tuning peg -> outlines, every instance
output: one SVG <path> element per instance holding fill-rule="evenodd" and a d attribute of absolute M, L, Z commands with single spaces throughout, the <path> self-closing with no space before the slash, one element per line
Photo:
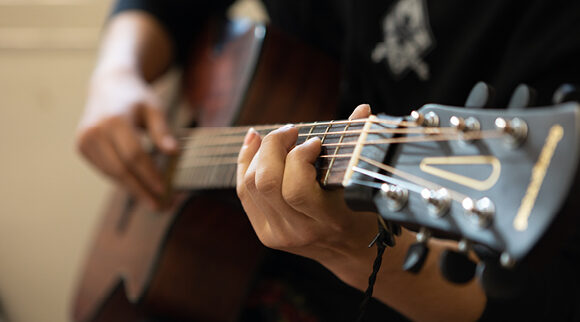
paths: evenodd
<path fill-rule="evenodd" d="M 558 104 L 570 101 L 573 101 L 580 102 L 580 92 L 577 87 L 571 84 L 563 84 L 556 90 L 553 96 L 553 100 L 554 104 Z"/>
<path fill-rule="evenodd" d="M 528 132 L 528 128 L 527 123 L 523 120 L 517 117 L 510 120 L 499 117 L 495 121 L 495 125 L 497 129 L 503 132 L 509 136 L 505 136 L 505 141 L 509 146 L 513 147 L 517 147 L 527 138 Z"/>
<path fill-rule="evenodd" d="M 536 91 L 532 88 L 524 84 L 520 84 L 514 91 L 512 95 L 508 104 L 507 109 L 513 110 L 517 110 L 525 108 L 533 105 L 535 101 L 536 97 Z"/>
<path fill-rule="evenodd" d="M 408 190 L 401 187 L 397 185 L 390 185 L 386 183 L 381 185 L 380 194 L 386 199 L 389 210 L 394 211 L 398 211 L 402 209 L 406 204 L 408 200 Z"/>
<path fill-rule="evenodd" d="M 403 270 L 408 271 L 414 273 L 418 273 L 422 267 L 429 252 L 429 248 L 427 246 L 427 242 L 430 235 L 429 231 L 425 228 L 421 228 L 421 229 L 417 235 L 417 242 L 412 244 L 407 252 L 404 262 L 402 266 Z"/>
<path fill-rule="evenodd" d="M 419 126 L 432 127 L 438 127 L 440 123 L 440 121 L 439 117 L 435 112 L 431 111 L 430 111 L 423 115 L 423 114 L 417 111 L 412 111 L 410 114 L 410 120 L 414 122 Z"/>
<path fill-rule="evenodd" d="M 477 269 L 477 274 L 483 289 L 488 297 L 499 299 L 508 299 L 517 296 L 525 286 L 528 273 L 523 266 L 510 269 L 507 269 L 500 264 L 497 260 L 487 260 L 479 263 Z"/>
<path fill-rule="evenodd" d="M 491 99 L 493 98 L 494 90 L 490 85 L 484 82 L 480 81 L 474 86 L 470 92 L 466 101 L 465 106 L 467 108 L 477 109 L 487 107 L 490 103 Z"/>
<path fill-rule="evenodd" d="M 454 283 L 461 284 L 468 282 L 474 277 L 476 268 L 476 263 L 468 258 L 467 253 L 469 248 L 467 240 L 461 240 L 459 243 L 459 251 L 448 250 L 444 250 L 441 255 L 440 262 L 440 269 L 444 277 L 449 281 Z"/>

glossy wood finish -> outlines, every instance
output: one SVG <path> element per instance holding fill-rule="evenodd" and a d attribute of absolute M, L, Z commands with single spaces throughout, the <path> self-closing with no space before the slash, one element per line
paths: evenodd
<path fill-rule="evenodd" d="M 233 193 L 229 190 L 182 194 L 175 205 L 163 213 L 151 213 L 138 203 L 132 204 L 122 191 L 115 194 L 96 233 L 73 304 L 73 321 L 129 321 L 161 316 L 182 320 L 217 321 L 230 321 L 234 320 L 252 283 L 264 249 L 259 243 Z M 331 119 L 335 109 L 338 84 L 338 69 L 320 53 L 310 50 L 275 31 L 266 31 L 265 38 L 261 40 L 262 27 L 250 25 L 228 26 L 224 32 L 214 27 L 200 37 L 186 76 L 185 89 L 197 114 L 197 124 L 205 126 L 225 126 L 234 123 L 242 124 L 281 123 Z"/>

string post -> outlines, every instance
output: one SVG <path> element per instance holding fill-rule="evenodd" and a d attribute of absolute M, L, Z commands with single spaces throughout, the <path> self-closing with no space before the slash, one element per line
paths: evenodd
<path fill-rule="evenodd" d="M 495 212 L 495 205 L 488 197 L 484 197 L 476 201 L 470 198 L 465 198 L 462 203 L 462 207 L 464 208 L 466 216 L 479 228 L 484 228 L 488 227 L 491 223 L 493 219 Z"/>
<path fill-rule="evenodd" d="M 395 212 L 401 210 L 407 203 L 409 194 L 407 189 L 401 187 L 397 185 L 384 183 L 381 186 L 380 192 L 383 197 L 387 199 L 387 205 L 388 209 Z"/>
<path fill-rule="evenodd" d="M 505 140 L 507 144 L 513 148 L 520 146 L 525 140 L 528 134 L 528 127 L 525 121 L 521 119 L 516 117 L 511 119 L 512 120 L 507 120 L 501 117 L 497 117 L 495 121 L 495 125 L 498 130 L 508 135 Z"/>
<path fill-rule="evenodd" d="M 465 119 L 461 117 L 457 116 L 451 116 L 449 122 L 453 128 L 454 128 L 458 131 L 464 132 L 468 132 L 479 131 L 481 128 L 480 122 L 474 117 L 468 117 Z"/>
<path fill-rule="evenodd" d="M 441 188 L 437 190 L 433 190 L 425 188 L 421 192 L 422 197 L 428 205 L 429 213 L 435 217 L 439 218 L 446 214 L 450 207 L 451 199 L 448 190 L 444 188 Z"/>

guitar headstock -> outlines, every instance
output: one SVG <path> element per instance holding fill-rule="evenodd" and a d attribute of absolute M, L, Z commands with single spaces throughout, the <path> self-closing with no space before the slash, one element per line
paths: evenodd
<path fill-rule="evenodd" d="M 494 109 L 470 109 L 432 104 L 426 105 L 406 118 L 395 118 L 383 116 L 368 120 L 367 134 L 361 141 L 361 150 L 354 155 L 344 181 L 347 200 L 355 208 L 374 206 L 384 219 L 438 236 L 484 245 L 500 253 L 505 264 L 523 259 L 532 249 L 555 219 L 569 193 L 578 169 L 580 154 L 580 105 L 570 102 L 547 107 L 502 110 Z"/>

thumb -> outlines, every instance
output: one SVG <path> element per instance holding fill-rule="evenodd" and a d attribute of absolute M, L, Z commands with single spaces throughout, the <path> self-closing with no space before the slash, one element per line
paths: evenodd
<path fill-rule="evenodd" d="M 353 112 L 349 117 L 349 120 L 359 119 L 369 117 L 371 113 L 371 109 L 369 104 L 362 104 L 357 106 Z"/>
<path fill-rule="evenodd" d="M 144 107 L 144 123 L 156 147 L 166 154 L 172 154 L 177 152 L 178 145 L 177 141 L 172 134 L 169 129 L 168 123 L 164 114 L 161 109 L 155 106 L 149 104 Z"/>

